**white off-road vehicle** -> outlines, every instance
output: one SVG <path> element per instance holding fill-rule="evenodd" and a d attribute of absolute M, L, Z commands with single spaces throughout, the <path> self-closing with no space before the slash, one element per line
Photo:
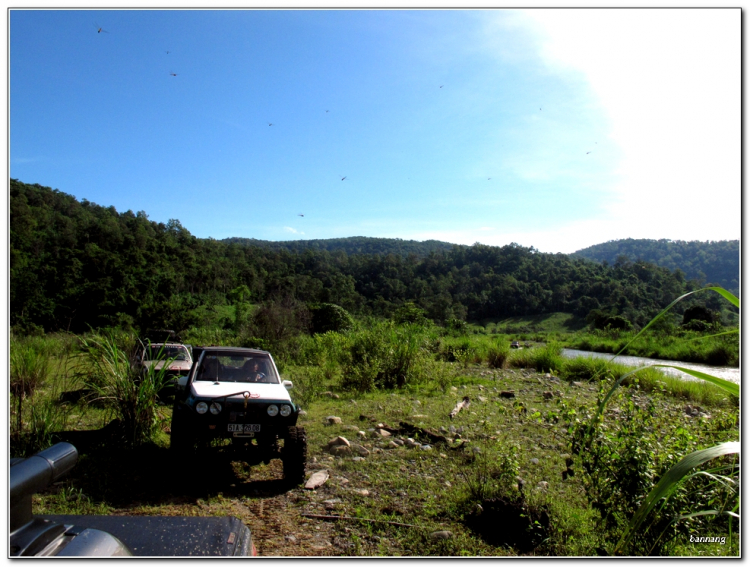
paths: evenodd
<path fill-rule="evenodd" d="M 281 380 L 271 354 L 261 350 L 233 347 L 203 347 L 194 349 L 195 361 L 188 375 L 179 378 L 174 403 L 171 430 L 171 449 L 183 457 L 195 452 L 196 447 L 209 445 L 213 439 L 229 439 L 233 450 L 237 451 L 248 464 L 267 463 L 274 458 L 282 458 L 285 479 L 297 484 L 302 483 L 305 477 L 307 449 L 305 429 L 296 425 L 300 409 L 292 400 L 289 393 L 293 383 Z"/>

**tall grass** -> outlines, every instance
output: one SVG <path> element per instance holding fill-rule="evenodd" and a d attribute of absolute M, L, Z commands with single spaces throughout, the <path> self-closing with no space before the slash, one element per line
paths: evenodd
<path fill-rule="evenodd" d="M 70 382 L 69 369 L 69 347 L 60 341 L 58 337 L 31 337 L 24 339 L 12 337 L 10 356 L 11 362 L 10 385 L 11 402 L 10 443 L 11 454 L 15 456 L 28 456 L 51 446 L 55 433 L 64 429 L 71 409 L 59 401 L 60 394 Z"/>
<path fill-rule="evenodd" d="M 24 430 L 24 401 L 33 396 L 36 391 L 41 387 L 47 376 L 51 365 L 51 356 L 44 347 L 43 340 L 37 337 L 25 339 L 11 339 L 10 352 L 10 392 L 15 418 L 11 423 L 11 437 L 18 441 Z"/>
<path fill-rule="evenodd" d="M 124 442 L 131 447 L 138 447 L 151 440 L 158 429 L 160 418 L 158 410 L 158 395 L 166 383 L 171 359 L 167 359 L 160 369 L 154 364 L 142 369 L 132 364 L 134 356 L 135 341 L 133 337 L 125 335 L 117 336 L 111 334 L 80 339 L 84 357 L 90 368 L 86 382 L 87 386 L 94 390 L 97 400 L 103 403 L 112 410 L 121 423 Z M 165 360 L 161 354 L 157 359 Z"/>

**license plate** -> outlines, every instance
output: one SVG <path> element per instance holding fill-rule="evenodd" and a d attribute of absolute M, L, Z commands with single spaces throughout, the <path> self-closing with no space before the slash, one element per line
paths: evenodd
<path fill-rule="evenodd" d="M 260 432 L 261 424 L 228 424 L 228 431 L 238 433 L 253 433 Z"/>

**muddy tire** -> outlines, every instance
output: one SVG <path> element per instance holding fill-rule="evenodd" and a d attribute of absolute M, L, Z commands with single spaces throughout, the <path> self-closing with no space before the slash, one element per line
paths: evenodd
<path fill-rule="evenodd" d="M 302 426 L 289 427 L 288 434 L 285 440 L 282 457 L 284 477 L 287 481 L 296 485 L 303 483 L 305 479 L 307 454 L 307 443 L 305 430 Z"/>

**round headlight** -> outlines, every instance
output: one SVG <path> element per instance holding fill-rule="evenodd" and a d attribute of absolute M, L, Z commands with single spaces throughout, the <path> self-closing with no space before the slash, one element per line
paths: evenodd
<path fill-rule="evenodd" d="M 268 406 L 267 411 L 268 415 L 274 417 L 272 416 L 276 416 L 279 412 L 279 408 L 276 405 L 272 404 Z"/>
<path fill-rule="evenodd" d="M 211 414 L 216 415 L 217 415 L 221 412 L 222 408 L 221 404 L 216 402 L 212 402 L 210 406 L 210 410 Z"/>
<path fill-rule="evenodd" d="M 208 410 L 208 406 L 206 402 L 199 402 L 196 406 L 196 412 L 199 414 L 205 414 Z"/>
<path fill-rule="evenodd" d="M 291 406 L 287 405 L 282 405 L 280 409 L 280 412 L 281 416 L 286 417 L 290 415 L 292 411 L 292 410 Z"/>

